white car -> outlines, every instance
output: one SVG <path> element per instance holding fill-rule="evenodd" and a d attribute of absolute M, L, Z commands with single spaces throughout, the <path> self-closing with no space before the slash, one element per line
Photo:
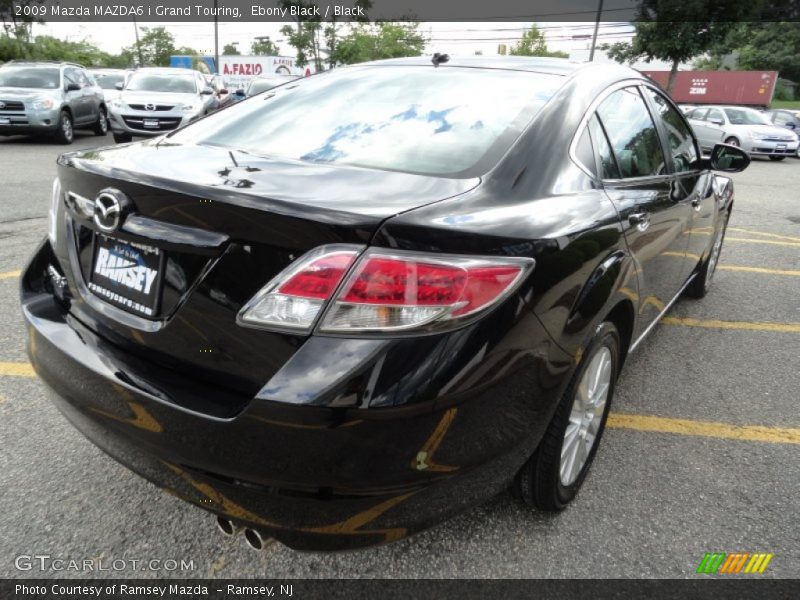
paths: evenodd
<path fill-rule="evenodd" d="M 120 96 L 109 103 L 109 112 L 111 129 L 116 142 L 129 142 L 133 136 L 144 137 L 156 136 L 175 129 L 213 111 L 216 99 L 213 90 L 208 84 L 203 74 L 196 70 L 177 68 L 143 68 L 134 72 L 123 86 L 117 83 L 117 88 L 122 90 Z"/>
<path fill-rule="evenodd" d="M 702 106 L 689 111 L 686 116 L 694 130 L 703 151 L 709 152 L 715 144 L 721 142 L 740 147 L 752 156 L 767 156 L 774 161 L 780 161 L 797 153 L 798 145 L 798 136 L 784 128 L 773 125 L 762 113 L 750 108 L 735 106 Z"/>

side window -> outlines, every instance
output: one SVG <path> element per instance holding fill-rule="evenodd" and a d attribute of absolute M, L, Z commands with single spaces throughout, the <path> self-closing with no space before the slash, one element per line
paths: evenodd
<path fill-rule="evenodd" d="M 707 112 L 708 109 L 702 108 L 698 108 L 691 111 L 686 117 L 697 120 L 702 120 Z"/>
<path fill-rule="evenodd" d="M 705 121 L 710 122 L 720 123 L 724 124 L 725 120 L 721 111 L 717 109 L 709 109 L 708 113 L 705 118 Z"/>
<path fill-rule="evenodd" d="M 620 179 L 619 171 L 606 135 L 595 113 L 590 120 L 588 125 L 595 151 L 599 160 L 597 161 L 600 166 L 602 179 Z"/>
<path fill-rule="evenodd" d="M 661 94 L 650 88 L 645 88 L 656 106 L 656 113 L 660 116 L 667 134 L 669 145 L 676 172 L 690 171 L 698 156 L 695 141 L 692 133 L 682 117 Z"/>
<path fill-rule="evenodd" d="M 84 70 L 80 71 L 86 80 L 87 84 L 91 86 L 95 86 L 97 85 L 93 75 L 91 72 Z"/>
<path fill-rule="evenodd" d="M 773 120 L 776 124 L 784 126 L 793 120 L 788 116 L 783 113 L 774 113 Z"/>
<path fill-rule="evenodd" d="M 68 68 L 64 70 L 64 78 L 65 84 L 74 83 L 79 84 L 78 78 L 77 76 L 76 69 L 72 68 Z"/>
<path fill-rule="evenodd" d="M 597 173 L 596 163 L 593 150 L 592 145 L 587 128 L 584 128 L 582 133 L 577 142 L 575 149 L 576 157 L 580 163 L 584 166 L 596 177 Z"/>
<path fill-rule="evenodd" d="M 659 138 L 654 123 L 643 99 L 636 87 L 629 87 L 614 92 L 598 107 L 597 114 L 608 136 L 622 178 L 654 176 L 665 173 L 665 161 Z"/>

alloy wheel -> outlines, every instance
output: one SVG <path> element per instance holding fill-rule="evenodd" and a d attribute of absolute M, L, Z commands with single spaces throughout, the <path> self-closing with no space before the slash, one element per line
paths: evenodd
<path fill-rule="evenodd" d="M 583 375 L 577 388 L 562 445 L 559 472 L 562 485 L 568 486 L 575 482 L 584 466 L 596 441 L 603 417 L 611 383 L 612 371 L 612 358 L 610 348 L 602 346 L 592 358 Z"/>
<path fill-rule="evenodd" d="M 73 129 L 71 120 L 66 113 L 62 115 L 61 124 L 62 132 L 63 130 L 64 139 L 71 140 L 73 136 Z"/>

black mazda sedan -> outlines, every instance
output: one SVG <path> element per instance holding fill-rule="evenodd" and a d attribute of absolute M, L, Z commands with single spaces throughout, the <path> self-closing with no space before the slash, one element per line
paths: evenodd
<path fill-rule="evenodd" d="M 733 202 L 732 181 L 709 170 L 740 171 L 750 160 L 740 149 L 719 145 L 704 159 L 691 128 L 667 95 L 635 71 L 619 66 L 579 65 L 556 59 L 439 59 L 388 60 L 346 68 L 286 84 L 157 139 L 62 155 L 53 187 L 50 230 L 23 273 L 21 291 L 31 361 L 66 417 L 101 449 L 168 492 L 215 513 L 227 533 L 241 530 L 256 548 L 269 536 L 300 549 L 347 549 L 401 539 L 512 486 L 523 502 L 543 510 L 561 510 L 575 497 L 593 461 L 623 363 L 682 292 L 701 298 L 710 287 Z"/>

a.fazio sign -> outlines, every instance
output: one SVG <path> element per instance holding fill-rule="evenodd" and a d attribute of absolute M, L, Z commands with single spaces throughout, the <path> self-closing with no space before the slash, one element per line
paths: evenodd
<path fill-rule="evenodd" d="M 254 77 L 276 73 L 300 76 L 311 74 L 314 70 L 308 67 L 302 68 L 296 66 L 294 57 L 270 56 L 220 56 L 219 73 L 226 87 L 231 90 L 244 89 Z"/>

